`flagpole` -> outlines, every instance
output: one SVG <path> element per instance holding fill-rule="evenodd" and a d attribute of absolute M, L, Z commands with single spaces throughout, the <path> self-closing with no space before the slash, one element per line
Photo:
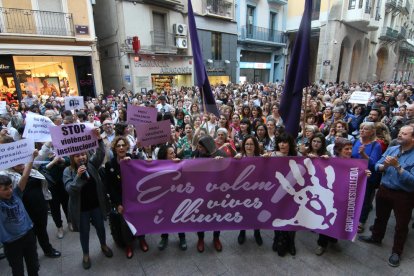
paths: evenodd
<path fill-rule="evenodd" d="M 202 96 L 203 107 L 203 111 L 204 115 L 208 115 L 206 105 L 205 100 Z M 206 126 L 207 134 L 209 134 L 208 125 L 208 121 L 207 119 Z M 203 92 L 203 87 L 200 87 L 201 95 L 203 95 L 204 91 Z"/>

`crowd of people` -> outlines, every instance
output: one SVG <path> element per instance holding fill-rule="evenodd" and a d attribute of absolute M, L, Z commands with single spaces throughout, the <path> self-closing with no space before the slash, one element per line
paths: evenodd
<path fill-rule="evenodd" d="M 133 258 L 134 239 L 138 240 L 141 250 L 145 252 L 150 250 L 144 235 L 134 237 L 122 216 L 123 212 L 120 162 L 127 159 L 154 160 L 179 160 L 197 158 L 238 158 L 251 157 L 276 158 L 282 156 L 307 156 L 311 158 L 352 158 L 368 160 L 366 191 L 358 231 L 362 235 L 367 229 L 365 224 L 373 207 L 374 197 L 376 204 L 376 221 L 370 228 L 372 235 L 358 237 L 362 241 L 379 245 L 384 236 L 390 213 L 394 211 L 396 222 L 393 248 L 388 263 L 392 266 L 399 266 L 414 204 L 414 91 L 412 85 L 380 82 L 370 83 L 326 83 L 321 80 L 304 91 L 300 133 L 292 135 L 286 132 L 279 110 L 284 83 L 229 85 L 216 85 L 212 87 L 220 117 L 203 112 L 202 98 L 197 88 L 182 88 L 159 92 L 151 90 L 144 94 L 136 94 L 123 88 L 119 91 L 112 90 L 106 95 L 85 99 L 85 109 L 73 111 L 64 109 L 64 97 L 49 96 L 38 99 L 29 92 L 22 100 L 18 107 L 7 106 L 7 113 L 1 115 L 0 145 L 20 140 L 25 127 L 25 118 L 29 111 L 49 117 L 55 125 L 78 123 L 92 123 L 100 146 L 94 151 L 63 157 L 56 156 L 52 142 L 37 143 L 32 162 L 0 171 L 0 233 L 5 255 L 14 275 L 23 275 L 25 261 L 29 275 L 38 275 L 39 263 L 36 248 L 36 239 L 47 257 L 59 258 L 61 254 L 50 244 L 47 229 L 48 210 L 56 226 L 56 237 L 62 239 L 65 234 L 61 211 L 65 214 L 69 231 L 78 231 L 83 255 L 82 264 L 85 269 L 91 268 L 91 259 L 89 255 L 89 235 L 91 222 L 96 229 L 103 255 L 109 258 L 114 255 L 106 242 L 105 221 L 111 206 L 121 217 L 119 236 L 113 237 L 117 243 L 125 247 L 126 258 Z M 137 131 L 127 121 L 128 104 L 156 108 L 158 112 L 158 120 L 171 120 L 171 137 L 165 144 L 142 147 L 137 138 Z M 295 231 L 275 231 L 272 249 L 282 256 L 286 254 L 296 255 Z M 367 104 L 352 104 L 347 102 L 354 91 L 371 92 L 371 97 Z M 315 254 L 322 255 L 330 243 L 337 243 L 336 239 L 320 234 L 315 249 Z M 221 251 L 220 231 L 213 231 L 213 244 L 216 251 Z M 157 248 L 163 251 L 168 245 L 169 233 L 163 233 Z M 187 250 L 186 233 L 178 233 L 180 250 Z M 204 252 L 204 232 L 198 232 L 197 251 Z M 264 244 L 259 229 L 254 229 L 254 239 L 259 246 Z M 246 239 L 246 231 L 241 229 L 236 242 L 243 244 Z"/>

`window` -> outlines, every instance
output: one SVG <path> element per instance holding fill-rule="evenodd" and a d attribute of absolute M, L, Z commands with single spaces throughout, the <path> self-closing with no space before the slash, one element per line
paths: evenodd
<path fill-rule="evenodd" d="M 356 0 L 349 0 L 348 10 L 355 9 L 356 5 Z"/>
<path fill-rule="evenodd" d="M 254 19 L 255 13 L 255 7 L 251 6 L 247 6 L 246 23 L 246 27 L 247 33 L 249 37 L 253 34 L 254 25 L 255 17 Z"/>
<path fill-rule="evenodd" d="M 278 24 L 277 15 L 278 14 L 274 12 L 270 12 L 270 24 L 269 29 L 272 30 L 277 30 Z"/>
<path fill-rule="evenodd" d="M 212 31 L 211 43 L 212 55 L 212 59 L 215 60 L 221 60 L 222 58 L 222 51 L 221 47 L 222 41 L 221 33 L 213 32 Z"/>
<path fill-rule="evenodd" d="M 320 8 L 321 0 L 314 0 L 312 4 L 313 4 L 312 7 L 312 20 L 319 20 L 320 12 Z"/>

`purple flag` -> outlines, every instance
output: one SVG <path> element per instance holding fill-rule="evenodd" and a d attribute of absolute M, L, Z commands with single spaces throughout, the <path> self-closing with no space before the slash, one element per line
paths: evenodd
<path fill-rule="evenodd" d="M 312 0 L 306 0 L 305 9 L 296 38 L 291 57 L 288 72 L 286 78 L 285 85 L 280 105 L 280 113 L 286 128 L 286 131 L 294 137 L 297 137 L 299 129 L 302 100 L 302 90 L 309 85 L 309 67 L 310 45 L 311 26 L 312 14 Z"/>
<path fill-rule="evenodd" d="M 192 7 L 191 0 L 188 0 L 188 12 L 189 30 L 194 61 L 194 66 L 196 77 L 196 84 L 199 88 L 201 92 L 202 98 L 206 108 L 206 111 L 215 114 L 218 118 L 220 114 L 218 110 L 216 104 L 211 88 L 203 61 L 203 59 L 199 42 L 195 20 Z"/>
<path fill-rule="evenodd" d="M 353 239 L 356 234 L 365 193 L 367 160 L 332 158 L 328 160 L 299 157 L 279 157 L 277 158 L 243 158 L 239 160 L 233 158 L 184 160 L 179 162 L 160 160 L 150 162 L 138 160 L 121 161 L 122 184 L 124 216 L 134 234 L 187 232 L 218 230 L 265 229 L 294 230 L 310 230 L 341 239 Z"/>

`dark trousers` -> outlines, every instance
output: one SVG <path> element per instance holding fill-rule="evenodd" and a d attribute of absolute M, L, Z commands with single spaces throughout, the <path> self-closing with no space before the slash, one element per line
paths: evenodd
<path fill-rule="evenodd" d="M 51 252 L 53 248 L 49 241 L 49 237 L 47 232 L 47 228 L 48 214 L 47 205 L 46 201 L 42 202 L 39 202 L 39 206 L 36 208 L 26 208 L 27 211 L 33 223 L 33 231 L 36 236 L 40 246 L 45 254 L 47 254 Z"/>
<path fill-rule="evenodd" d="M 406 240 L 408 232 L 408 226 L 411 218 L 411 214 L 414 206 L 414 193 L 411 193 L 399 190 L 400 191 L 389 189 L 381 185 L 376 196 L 376 217 L 372 233 L 372 238 L 379 241 L 383 239 L 385 234 L 388 221 L 392 210 L 394 211 L 396 222 L 394 237 L 394 244 L 391 252 L 401 255 L 403 251 L 404 244 Z"/>
<path fill-rule="evenodd" d="M 336 243 L 339 241 L 335 238 L 332 238 L 332 237 L 321 234 L 320 233 L 317 242 L 318 245 L 325 248 L 327 247 L 329 243 Z"/>
<path fill-rule="evenodd" d="M 6 256 L 10 266 L 12 269 L 12 274 L 15 276 L 24 276 L 24 269 L 23 258 L 25 262 L 27 270 L 29 276 L 38 276 L 39 266 L 40 268 L 37 252 L 36 238 L 33 231 L 31 230 L 23 236 L 17 240 L 10 243 L 4 243 L 4 252 Z"/>
<path fill-rule="evenodd" d="M 205 233 L 206 232 L 197 232 L 197 235 L 199 239 L 204 239 Z M 220 234 L 220 231 L 214 231 L 213 234 L 213 238 L 219 238 Z"/>
<path fill-rule="evenodd" d="M 373 200 L 375 196 L 376 186 L 377 188 L 377 183 L 373 183 L 367 182 L 363 205 L 362 207 L 361 214 L 359 221 L 360 223 L 364 223 L 367 221 L 369 214 L 373 207 L 372 204 Z"/>
<path fill-rule="evenodd" d="M 89 211 L 81 211 L 80 218 L 79 233 L 80 231 L 80 240 L 84 256 L 85 255 L 89 254 L 89 241 L 90 225 L 90 221 L 94 225 L 101 245 L 106 245 L 106 240 L 104 222 L 104 218 L 101 210 L 99 207 Z"/>
<path fill-rule="evenodd" d="M 62 206 L 63 211 L 65 214 L 66 218 L 70 223 L 68 215 L 68 201 L 69 197 L 63 186 L 55 185 L 50 185 L 49 189 L 52 195 L 52 200 L 49 201 L 49 204 L 53 220 L 57 228 L 61 228 L 62 226 L 61 207 Z"/>
<path fill-rule="evenodd" d="M 134 236 L 131 231 L 125 220 L 122 216 L 121 223 L 121 231 L 123 239 L 127 247 L 132 247 L 134 239 Z M 141 237 L 140 235 L 139 237 Z"/>

